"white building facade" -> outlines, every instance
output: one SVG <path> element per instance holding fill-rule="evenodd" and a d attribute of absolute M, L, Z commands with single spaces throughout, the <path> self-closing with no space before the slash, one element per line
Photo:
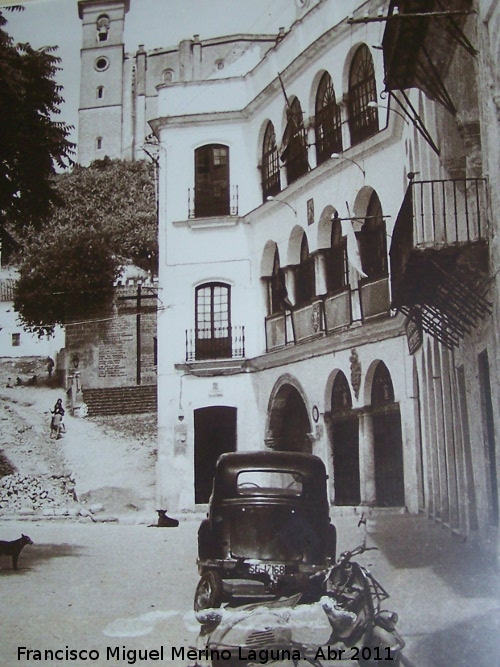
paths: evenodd
<path fill-rule="evenodd" d="M 158 500 L 172 511 L 192 510 L 208 501 L 216 459 L 224 451 L 274 449 L 313 452 L 328 465 L 331 505 L 405 508 L 412 513 L 423 512 L 460 535 L 476 536 L 493 555 L 498 547 L 498 313 L 496 224 L 493 213 L 498 195 L 498 75 L 492 64 L 498 60 L 498 1 L 427 2 L 423 18 L 417 2 L 312 0 L 297 3 L 296 19 L 289 31 L 243 43 L 241 36 L 219 38 L 212 59 L 198 37 L 179 46 L 169 67 L 175 74 L 155 84 L 154 102 L 144 114 L 159 143 L 160 305 L 158 315 Z M 83 14 L 92 9 L 93 41 L 103 2 L 81 0 Z M 127 4 L 118 0 L 108 3 L 125 14 Z"/>
<path fill-rule="evenodd" d="M 159 341 L 164 340 L 159 359 L 159 494 L 168 507 L 191 509 L 208 501 L 215 460 L 223 451 L 271 448 L 312 452 L 324 458 L 331 476 L 331 502 L 341 506 L 372 505 L 406 507 L 414 513 L 419 510 L 419 447 L 415 447 L 417 404 L 403 318 L 391 313 L 387 244 L 407 185 L 404 163 L 404 120 L 366 104 L 378 101 L 383 87 L 383 54 L 370 46 L 381 41 L 381 26 L 356 28 L 346 22 L 346 10 L 357 8 L 325 2 L 307 7 L 287 35 L 252 69 L 230 78 L 210 78 L 159 89 L 159 118 L 151 123 L 160 140 L 160 280 L 163 303 L 159 319 Z M 358 96 L 355 109 L 348 101 L 350 92 Z M 353 255 L 359 242 L 361 259 Z"/>

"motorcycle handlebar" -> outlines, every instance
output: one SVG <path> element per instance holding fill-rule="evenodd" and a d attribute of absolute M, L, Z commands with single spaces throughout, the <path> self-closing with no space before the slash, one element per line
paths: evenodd
<path fill-rule="evenodd" d="M 353 556 L 358 555 L 370 550 L 378 550 L 378 547 L 368 547 L 364 544 L 357 547 L 351 551 L 342 552 L 339 558 L 338 563 L 344 563 L 349 561 Z"/>

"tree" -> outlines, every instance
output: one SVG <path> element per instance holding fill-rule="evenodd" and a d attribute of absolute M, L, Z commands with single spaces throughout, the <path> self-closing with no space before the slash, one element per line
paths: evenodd
<path fill-rule="evenodd" d="M 157 260 L 157 220 L 154 164 L 141 160 L 137 162 L 106 158 L 94 161 L 89 167 L 74 166 L 72 171 L 56 176 L 54 189 L 61 205 L 54 209 L 51 223 L 63 228 L 69 234 L 74 225 L 81 226 L 93 225 L 100 235 L 103 231 L 109 238 L 117 258 L 118 264 L 130 261 L 144 269 L 156 274 Z"/>
<path fill-rule="evenodd" d="M 88 167 L 75 166 L 70 172 L 57 175 L 53 180 L 53 187 L 60 205 L 53 209 L 52 215 L 41 233 L 33 230 L 24 238 L 23 249 L 19 259 L 19 279 L 17 283 L 14 305 L 27 329 L 47 333 L 52 331 L 54 325 L 92 317 L 109 303 L 113 297 L 112 285 L 125 264 L 131 263 L 156 274 L 157 258 L 157 221 L 154 165 L 143 161 L 130 162 L 106 158 L 94 162 Z"/>
<path fill-rule="evenodd" d="M 49 211 L 55 196 L 51 179 L 57 165 L 62 168 L 70 163 L 74 145 L 68 138 L 71 127 L 62 122 L 54 121 L 52 117 L 60 113 L 59 105 L 63 102 L 61 87 L 54 79 L 58 71 L 60 59 L 53 54 L 58 47 L 47 47 L 35 50 L 28 44 L 16 44 L 3 28 L 7 22 L 2 12 L 0 13 L 0 229 L 10 228 L 19 231 L 31 226 L 40 228 Z M 18 5 L 9 9 L 22 10 Z"/>

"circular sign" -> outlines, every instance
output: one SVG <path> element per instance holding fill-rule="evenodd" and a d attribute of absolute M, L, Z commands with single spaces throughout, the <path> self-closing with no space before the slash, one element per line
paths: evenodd
<path fill-rule="evenodd" d="M 319 420 L 319 411 L 317 406 L 315 404 L 312 409 L 312 417 L 314 422 L 317 423 Z"/>

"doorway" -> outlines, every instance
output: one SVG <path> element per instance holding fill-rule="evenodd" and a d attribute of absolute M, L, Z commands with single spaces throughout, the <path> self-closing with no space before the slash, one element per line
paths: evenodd
<path fill-rule="evenodd" d="M 268 435 L 266 439 L 272 448 L 283 451 L 289 451 L 311 453 L 312 449 L 311 440 L 311 426 L 304 400 L 298 390 L 290 384 L 283 384 L 279 389 L 273 399 L 270 410 Z"/>
<path fill-rule="evenodd" d="M 352 414 L 352 397 L 347 379 L 342 372 L 338 372 L 333 383 L 331 403 L 331 427 L 330 431 L 332 448 L 334 480 L 334 499 L 335 505 L 359 505 L 360 501 L 359 439 L 359 425 L 357 416 Z"/>
<path fill-rule="evenodd" d="M 388 370 L 383 362 L 379 362 L 374 373 L 371 400 L 373 411 L 372 417 L 374 450 L 376 499 L 377 505 L 383 507 L 399 507 L 405 505 L 404 490 L 403 455 L 401 421 L 399 406 L 394 400 L 394 393 L 392 381 Z"/>
<path fill-rule="evenodd" d="M 215 406 L 198 409 L 194 411 L 195 499 L 195 504 L 203 504 L 208 503 L 211 492 L 216 463 L 221 454 L 236 451 L 237 408 L 222 406 Z"/>

